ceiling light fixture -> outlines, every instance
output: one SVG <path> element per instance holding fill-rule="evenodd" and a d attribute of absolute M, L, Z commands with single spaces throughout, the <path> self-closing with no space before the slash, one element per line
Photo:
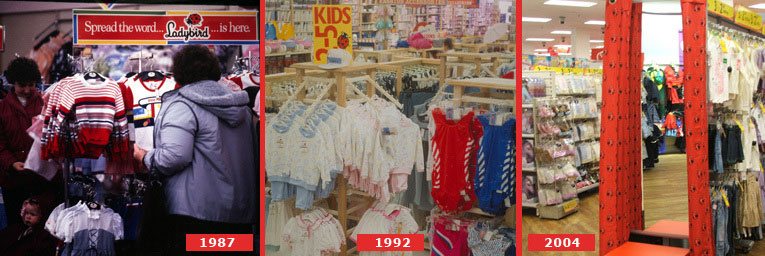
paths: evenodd
<path fill-rule="evenodd" d="M 590 21 L 587 21 L 583 24 L 590 25 L 605 25 L 605 21 L 599 20 L 588 20 Z"/>
<path fill-rule="evenodd" d="M 551 21 L 551 18 L 547 18 L 533 17 L 522 17 L 522 22 L 536 22 L 543 23 Z"/>
<path fill-rule="evenodd" d="M 570 48 L 571 46 L 572 45 L 561 44 L 559 45 L 554 45 L 554 47 L 559 48 Z"/>
<path fill-rule="evenodd" d="M 554 30 L 556 31 L 552 31 L 551 34 L 561 34 L 568 35 L 572 34 L 572 31 L 562 30 Z"/>
<path fill-rule="evenodd" d="M 546 52 L 549 50 L 545 49 L 536 49 L 533 51 L 538 52 Z"/>
<path fill-rule="evenodd" d="M 559 53 L 560 56 L 569 56 L 573 54 L 570 53 Z"/>
<path fill-rule="evenodd" d="M 605 47 L 602 45 L 598 46 L 593 47 L 596 49 L 601 49 Z"/>
<path fill-rule="evenodd" d="M 556 40 L 552 38 L 527 38 L 526 41 L 535 42 L 550 42 Z"/>
<path fill-rule="evenodd" d="M 569 6 L 572 7 L 591 7 L 597 4 L 596 2 L 583 1 L 565 0 L 549 0 L 543 3 L 546 5 Z"/>
<path fill-rule="evenodd" d="M 604 40 L 589 40 L 590 43 L 604 43 Z"/>
<path fill-rule="evenodd" d="M 759 3 L 761 4 L 756 4 L 749 6 L 749 8 L 760 9 L 765 9 L 765 3 Z"/>

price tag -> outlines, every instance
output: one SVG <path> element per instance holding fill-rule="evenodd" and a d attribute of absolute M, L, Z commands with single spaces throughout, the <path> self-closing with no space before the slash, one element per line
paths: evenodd
<path fill-rule="evenodd" d="M 572 200 L 568 202 L 567 202 L 562 205 L 564 212 L 569 212 L 575 209 L 578 205 L 578 200 Z"/>
<path fill-rule="evenodd" d="M 736 118 L 735 120 L 734 118 L 735 123 L 738 125 L 742 132 L 744 131 L 744 128 L 741 122 Z"/>
<path fill-rule="evenodd" d="M 301 140 L 300 143 L 300 149 L 301 153 L 309 153 L 309 149 L 308 142 L 307 140 Z"/>
<path fill-rule="evenodd" d="M 359 252 L 368 251 L 424 251 L 424 234 L 358 234 L 357 239 L 357 248 Z"/>
<path fill-rule="evenodd" d="M 595 234 L 528 234 L 528 251 L 595 251 Z"/>
<path fill-rule="evenodd" d="M 254 243 L 253 238 L 253 234 L 186 234 L 186 251 L 196 251 L 219 252 L 231 252 L 235 251 L 242 252 L 248 252 L 253 251 Z"/>
<path fill-rule="evenodd" d="M 726 207 L 730 207 L 730 204 L 726 194 L 724 190 L 720 189 L 720 192 L 722 196 L 722 198 L 726 206 Z"/>

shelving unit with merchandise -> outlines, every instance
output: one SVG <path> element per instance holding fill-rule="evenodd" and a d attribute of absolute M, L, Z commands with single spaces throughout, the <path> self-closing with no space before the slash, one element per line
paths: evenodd
<path fill-rule="evenodd" d="M 294 27 L 294 37 L 289 40 L 272 40 L 266 39 L 266 56 L 265 60 L 266 68 L 266 74 L 274 74 L 283 72 L 285 68 L 295 63 L 311 61 L 311 48 L 313 37 L 312 4 L 318 3 L 330 3 L 330 1 L 312 0 L 314 1 L 302 0 L 293 0 L 289 1 L 279 0 L 266 0 L 266 7 L 265 15 L 267 27 L 271 23 L 278 29 L 282 24 L 291 23 Z"/>
<path fill-rule="evenodd" d="M 524 90 L 522 134 L 524 154 L 522 168 L 524 186 L 523 207 L 537 208 L 537 215 L 543 218 L 559 219 L 575 212 L 579 194 L 599 187 L 599 141 L 600 119 L 599 102 L 596 91 L 601 88 L 601 79 L 599 75 L 568 74 L 559 74 L 553 71 L 524 71 Z"/>

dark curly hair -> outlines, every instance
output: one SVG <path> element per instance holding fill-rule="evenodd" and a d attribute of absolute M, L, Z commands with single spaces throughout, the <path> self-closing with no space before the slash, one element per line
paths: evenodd
<path fill-rule="evenodd" d="M 196 82 L 204 80 L 211 80 L 216 81 L 220 79 L 221 75 L 221 71 L 218 59 L 207 47 L 200 45 L 189 45 L 184 47 L 173 56 L 173 63 L 172 72 L 177 83 L 183 86 Z"/>
<path fill-rule="evenodd" d="M 41 74 L 38 67 L 37 63 L 33 60 L 28 58 L 20 57 L 13 60 L 9 65 L 5 73 L 7 79 L 10 84 L 23 84 L 21 85 L 35 84 L 41 82 Z"/>

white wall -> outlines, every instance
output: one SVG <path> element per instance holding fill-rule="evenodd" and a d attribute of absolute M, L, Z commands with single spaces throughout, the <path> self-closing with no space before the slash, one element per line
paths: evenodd
<path fill-rule="evenodd" d="M 678 32 L 682 30 L 682 19 L 680 15 L 661 15 L 643 14 L 642 21 L 642 50 L 644 54 L 644 64 L 680 64 L 679 56 L 681 48 L 679 44 L 680 40 Z"/>

